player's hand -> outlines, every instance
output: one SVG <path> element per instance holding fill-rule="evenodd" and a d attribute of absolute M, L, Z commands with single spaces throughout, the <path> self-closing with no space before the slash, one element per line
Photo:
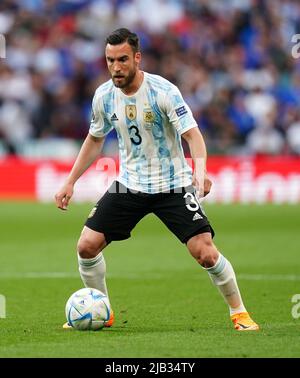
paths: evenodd
<path fill-rule="evenodd" d="M 199 198 L 205 197 L 210 191 L 211 190 L 212 182 L 208 177 L 206 173 L 204 173 L 204 176 L 202 180 L 197 179 L 196 175 L 194 173 L 193 178 L 193 184 L 196 189 L 196 192 Z"/>
<path fill-rule="evenodd" d="M 207 174 L 205 174 L 204 181 L 204 196 L 203 194 L 204 198 L 207 194 L 209 194 L 210 191 L 212 186 L 212 181 L 208 178 Z"/>
<path fill-rule="evenodd" d="M 63 210 L 67 210 L 67 208 L 69 204 L 69 202 L 73 194 L 74 188 L 75 187 L 71 184 L 65 184 L 57 193 L 55 196 L 55 199 L 56 205 L 59 209 Z"/>

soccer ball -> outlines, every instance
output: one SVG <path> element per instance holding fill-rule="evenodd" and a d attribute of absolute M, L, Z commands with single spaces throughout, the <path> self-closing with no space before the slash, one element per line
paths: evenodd
<path fill-rule="evenodd" d="M 70 325 L 74 328 L 78 330 L 98 330 L 104 327 L 105 323 L 109 320 L 110 316 L 110 307 L 109 302 L 107 296 L 100 291 L 96 289 L 92 288 L 84 288 L 77 291 L 71 295 L 66 304 L 65 311 L 67 320 Z"/>

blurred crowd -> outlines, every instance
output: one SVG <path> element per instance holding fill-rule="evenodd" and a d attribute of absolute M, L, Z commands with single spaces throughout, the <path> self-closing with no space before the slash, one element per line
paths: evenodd
<path fill-rule="evenodd" d="M 6 38 L 6 58 L 0 59 L 0 140 L 4 149 L 12 153 L 19 153 L 24 143 L 34 140 L 49 140 L 65 138 L 81 142 L 88 132 L 91 110 L 91 100 L 95 90 L 100 84 L 108 79 L 104 56 L 104 38 L 112 31 L 120 27 L 128 27 L 140 35 L 143 54 L 143 69 L 151 73 L 160 74 L 178 86 L 194 114 L 205 137 L 210 153 L 233 154 L 300 154 L 300 58 L 292 57 L 292 36 L 300 32 L 300 2 L 296 0 L 64 0 L 0 0 L 0 32 Z M 112 133 L 108 138 L 113 142 L 116 136 Z"/>

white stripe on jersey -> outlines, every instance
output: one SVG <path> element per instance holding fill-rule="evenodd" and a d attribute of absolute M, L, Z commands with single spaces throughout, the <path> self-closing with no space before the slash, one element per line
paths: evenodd
<path fill-rule="evenodd" d="M 109 80 L 97 89 L 93 101 L 93 116 L 90 128 L 90 134 L 96 137 L 103 137 L 114 128 L 118 136 L 120 156 L 120 169 L 118 181 L 127 187 L 134 190 L 149 193 L 156 193 L 176 188 L 190 185 L 192 181 L 192 171 L 185 159 L 181 143 L 181 134 L 197 126 L 190 109 L 183 99 L 177 87 L 162 77 L 144 72 L 144 80 L 138 91 L 133 96 L 127 96 Z"/>

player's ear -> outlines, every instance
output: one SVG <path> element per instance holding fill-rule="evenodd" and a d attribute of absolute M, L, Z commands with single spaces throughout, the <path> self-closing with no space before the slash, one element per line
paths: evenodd
<path fill-rule="evenodd" d="M 135 61 L 138 65 L 141 61 L 141 52 L 136 52 L 135 55 Z"/>

